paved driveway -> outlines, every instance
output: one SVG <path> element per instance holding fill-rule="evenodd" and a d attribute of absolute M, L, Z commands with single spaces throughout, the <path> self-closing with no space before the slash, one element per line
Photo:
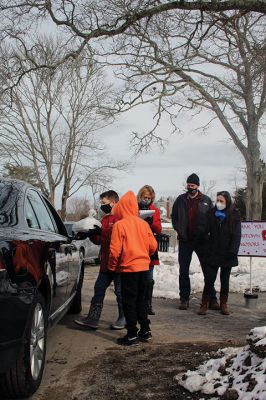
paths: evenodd
<path fill-rule="evenodd" d="M 127 399 L 136 400 L 148 398 L 165 400 L 173 398 L 174 394 L 178 390 L 173 382 L 174 374 L 187 367 L 201 361 L 202 356 L 206 351 L 235 344 L 240 345 L 245 344 L 245 336 L 252 327 L 266 325 L 266 293 L 260 293 L 257 309 L 246 309 L 243 294 L 230 294 L 229 305 L 232 312 L 231 316 L 224 316 L 216 311 L 211 311 L 205 316 L 196 315 L 200 302 L 200 294 L 192 297 L 188 311 L 179 311 L 177 300 L 154 299 L 154 308 L 156 315 L 151 317 L 153 338 L 152 344 L 142 344 L 137 348 L 124 349 L 115 344 L 115 339 L 125 332 L 109 330 L 109 325 L 117 316 L 115 297 L 113 288 L 109 288 L 107 294 L 102 316 L 100 327 L 97 331 L 79 330 L 73 322 L 74 316 L 68 315 L 54 328 L 49 332 L 47 362 L 43 381 L 39 391 L 31 398 L 35 400 L 62 400 L 87 399 L 96 400 Z M 93 285 L 98 272 L 98 266 L 86 266 L 83 293 L 84 314 L 86 314 L 93 291 Z M 134 359 L 137 364 L 139 372 L 147 376 L 146 381 L 141 380 L 134 381 Z M 148 361 L 157 369 L 157 376 L 151 376 L 144 371 Z M 129 372 L 119 375 L 119 392 L 114 382 L 117 372 L 124 368 Z M 162 384 L 165 390 L 159 395 L 155 382 Z M 190 396 L 184 392 L 184 398 L 198 399 L 197 395 Z M 129 373 L 133 373 L 132 377 L 128 377 Z M 178 399 L 183 398 L 180 393 Z M 183 355 L 188 355 L 186 360 Z"/>

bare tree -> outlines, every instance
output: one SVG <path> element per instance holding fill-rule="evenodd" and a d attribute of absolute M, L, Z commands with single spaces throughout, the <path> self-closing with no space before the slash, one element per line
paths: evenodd
<path fill-rule="evenodd" d="M 22 165 L 26 163 L 34 169 L 39 186 L 44 194 L 54 203 L 56 191 L 63 187 L 61 199 L 61 208 L 62 218 L 65 217 L 67 199 L 85 185 L 89 185 L 93 176 L 106 175 L 108 170 L 121 169 L 125 164 L 108 159 L 103 145 L 95 139 L 95 133 L 103 127 L 109 124 L 113 119 L 109 106 L 112 99 L 112 90 L 100 69 L 93 63 L 86 58 L 85 54 L 79 60 L 65 64 L 56 70 L 53 74 L 48 70 L 37 70 L 22 79 L 19 86 L 14 88 L 12 96 L 12 103 L 10 108 L 7 98 L 3 98 L 0 107 L 0 131 L 1 135 L 0 152 L 2 158 L 16 165 Z M 60 47 L 57 42 L 46 41 L 42 39 L 38 45 L 39 59 L 56 60 Z"/>
<path fill-rule="evenodd" d="M 264 164 L 261 158 L 258 136 L 259 126 L 264 110 L 265 81 L 262 75 L 265 64 L 265 47 L 264 40 L 265 24 L 262 18 L 266 12 L 266 0 L 182 0 L 178 1 L 158 0 L 121 0 L 59 1 L 30 1 L 18 2 L 14 0 L 6 1 L 1 0 L 0 5 L 2 28 L 0 32 L 2 44 L 10 46 L 9 56 L 11 67 L 0 71 L 2 93 L 17 86 L 26 73 L 48 67 L 52 72 L 71 59 L 76 59 L 89 49 L 93 55 L 105 46 L 105 52 L 109 54 L 110 45 L 114 40 L 119 57 L 124 57 L 129 68 L 138 65 L 134 72 L 137 76 L 128 78 L 131 83 L 131 96 L 125 100 L 132 107 L 134 94 L 139 91 L 141 102 L 151 101 L 145 96 L 147 92 L 160 102 L 157 122 L 159 123 L 161 112 L 168 112 L 169 107 L 179 105 L 173 98 L 179 93 L 184 92 L 184 102 L 191 109 L 195 107 L 209 109 L 220 121 L 243 156 L 247 165 L 248 195 L 248 214 L 250 218 L 259 218 L 261 207 L 261 194 L 264 171 Z M 39 60 L 35 58 L 36 48 L 31 37 L 48 22 L 64 33 L 64 43 L 61 47 L 60 57 L 55 60 Z M 205 66 L 210 63 L 216 67 L 215 73 L 205 73 Z M 223 77 L 222 69 L 229 71 L 227 78 Z M 143 85 L 142 89 L 137 83 L 139 76 Z M 153 139 L 160 143 L 161 138 L 152 135 Z M 251 21 L 248 14 L 252 11 L 259 14 L 252 15 Z M 176 112 L 168 113 L 173 120 Z M 151 136 L 146 135 L 146 142 L 150 142 Z M 20 47 L 20 53 L 16 52 L 18 42 Z M 189 104 L 185 102 L 188 96 L 191 100 Z M 231 101 L 231 96 L 238 101 Z M 232 90 L 236 84 L 237 90 Z M 240 99 L 241 107 L 237 104 Z M 237 10 L 237 14 L 230 11 Z"/>
<path fill-rule="evenodd" d="M 14 165 L 7 163 L 3 166 L 1 173 L 2 176 L 10 178 L 13 179 L 17 179 L 25 181 L 32 185 L 39 188 L 39 183 L 37 179 L 36 180 L 36 175 L 34 169 L 31 167 L 23 165 Z"/>
<path fill-rule="evenodd" d="M 203 179 L 201 183 L 201 189 L 203 193 L 207 195 L 213 200 L 214 200 L 214 189 L 216 185 L 216 181 L 214 180 L 207 180 Z"/>
<path fill-rule="evenodd" d="M 261 218 L 262 202 L 262 187 L 265 176 L 265 166 L 260 149 L 260 143 L 266 106 L 266 63 L 265 20 L 258 15 L 248 15 L 231 14 L 230 18 L 221 14 L 207 16 L 206 27 L 201 28 L 205 35 L 203 43 L 201 33 L 195 31 L 195 21 L 184 15 L 181 19 L 172 13 L 152 20 L 147 24 L 141 23 L 135 27 L 124 37 L 114 43 L 113 60 L 117 56 L 116 66 L 120 68 L 118 74 L 125 82 L 125 89 L 117 105 L 124 111 L 134 106 L 151 102 L 156 104 L 156 121 L 153 129 L 143 135 L 135 134 L 137 150 L 147 149 L 152 142 L 159 142 L 163 139 L 155 133 L 160 123 L 162 113 L 168 114 L 176 131 L 175 118 L 178 112 L 186 110 L 192 113 L 200 113 L 203 109 L 208 110 L 213 119 L 218 119 L 245 160 L 247 180 L 247 217 L 251 219 Z M 207 130 L 211 122 L 202 129 Z"/>
<path fill-rule="evenodd" d="M 195 26 L 197 30 L 206 19 L 209 13 L 235 10 L 246 13 L 251 11 L 266 14 L 266 0 L 181 0 L 177 1 L 163 0 L 90 0 L 85 2 L 80 0 L 73 1 L 69 0 L 43 0 L 34 1 L 0 0 L 1 25 L 0 34 L 0 41 L 10 43 L 14 41 L 18 42 L 25 57 L 18 57 L 16 51 L 17 43 L 12 53 L 14 63 L 20 62 L 19 67 L 8 71 L 3 82 L 2 90 L 7 90 L 18 84 L 23 75 L 37 68 L 47 67 L 55 69 L 60 65 L 70 59 L 76 58 L 89 46 L 96 46 L 101 45 L 101 40 L 126 34 L 131 28 L 142 22 L 146 24 L 154 17 L 164 15 L 170 11 L 181 17 L 184 12 L 190 16 L 196 16 Z M 37 63 L 34 56 L 35 48 L 30 38 L 47 26 L 64 33 L 65 45 L 61 49 L 60 58 L 51 63 L 47 59 Z M 31 64 L 24 62 L 25 58 L 31 60 Z M 68 47 L 69 42 L 73 45 Z"/>
<path fill-rule="evenodd" d="M 90 203 L 88 197 L 83 197 L 75 196 L 70 199 L 69 200 L 67 204 L 67 219 L 70 221 L 79 221 L 79 220 L 88 216 L 90 208 Z"/>

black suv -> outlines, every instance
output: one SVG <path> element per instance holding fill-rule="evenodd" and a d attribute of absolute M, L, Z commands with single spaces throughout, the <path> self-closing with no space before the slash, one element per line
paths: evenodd
<path fill-rule="evenodd" d="M 69 237 L 62 221 L 56 211 L 44 196 L 35 188 L 25 182 L 0 178 L 0 398 L 19 398 L 28 397 L 36 391 L 41 382 L 45 361 L 47 329 L 58 321 L 68 311 L 75 313 L 81 312 L 81 293 L 84 271 L 84 265 L 80 260 L 78 250 Z"/>

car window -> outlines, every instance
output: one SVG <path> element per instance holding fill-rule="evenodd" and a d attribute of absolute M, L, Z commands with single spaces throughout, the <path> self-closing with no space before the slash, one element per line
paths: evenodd
<path fill-rule="evenodd" d="M 1 228 L 5 227 L 9 227 L 17 225 L 18 221 L 17 208 L 18 203 L 21 195 L 17 186 L 17 185 L 12 182 L 7 182 L 0 180 L 0 226 Z"/>
<path fill-rule="evenodd" d="M 64 224 L 65 226 L 69 237 L 72 237 L 73 235 L 72 229 L 73 223 L 71 223 L 65 222 Z"/>
<path fill-rule="evenodd" d="M 38 223 L 38 221 L 36 217 L 35 213 L 29 200 L 27 196 L 26 201 L 26 220 L 29 227 L 32 228 L 36 229 L 40 229 L 40 227 Z"/>
<path fill-rule="evenodd" d="M 42 230 L 48 231 L 55 232 L 57 231 L 55 227 L 56 227 L 55 223 L 53 223 L 52 219 L 41 197 L 37 192 L 33 190 L 29 190 L 27 196 L 27 198 L 30 203 L 35 214 L 39 224 L 39 228 Z"/>

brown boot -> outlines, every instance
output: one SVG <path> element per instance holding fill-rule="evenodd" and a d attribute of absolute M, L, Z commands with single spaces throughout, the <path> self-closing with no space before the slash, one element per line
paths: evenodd
<path fill-rule="evenodd" d="M 199 315 L 206 315 L 207 311 L 209 306 L 210 298 L 209 296 L 202 296 L 202 301 L 201 306 L 198 312 Z"/>
<path fill-rule="evenodd" d="M 226 315 L 230 315 L 230 314 L 227 303 L 228 297 L 228 295 L 221 295 L 220 300 L 220 306 L 221 314 Z"/>

